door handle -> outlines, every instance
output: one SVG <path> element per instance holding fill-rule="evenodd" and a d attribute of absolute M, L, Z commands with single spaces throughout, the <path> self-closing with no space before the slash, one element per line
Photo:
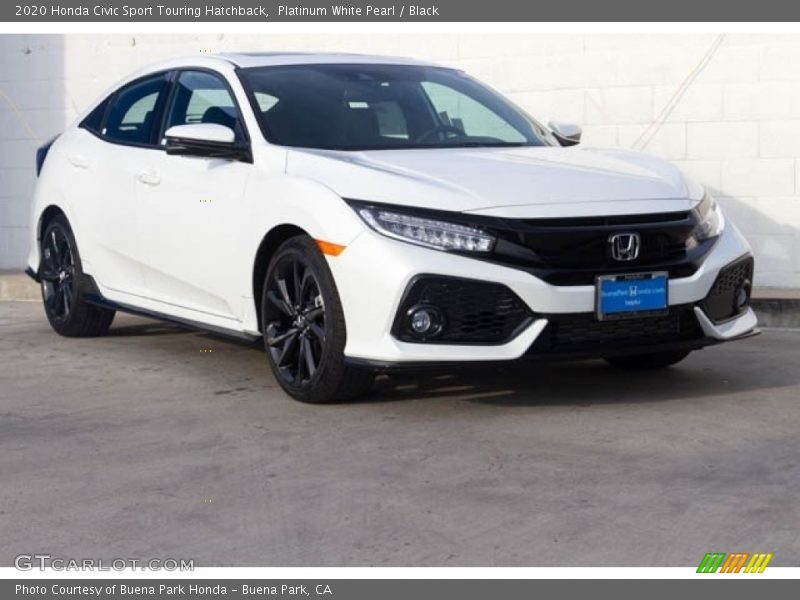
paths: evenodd
<path fill-rule="evenodd" d="M 78 168 L 85 169 L 90 166 L 90 160 L 84 156 L 75 154 L 67 156 L 69 163 Z"/>
<path fill-rule="evenodd" d="M 146 185 L 151 186 L 155 186 L 159 185 L 161 180 L 157 173 L 151 170 L 140 172 L 136 176 L 139 182 Z"/>

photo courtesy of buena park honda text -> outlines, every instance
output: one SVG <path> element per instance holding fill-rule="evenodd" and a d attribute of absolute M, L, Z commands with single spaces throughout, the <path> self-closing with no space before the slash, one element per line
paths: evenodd
<path fill-rule="evenodd" d="M 138 599 L 527 600 L 534 598 L 790 598 L 800 570 L 800 7 L 779 0 L 722 5 L 696 2 L 449 0 L 283 3 L 273 0 L 59 0 L 25 3 L 0 4 L 0 600 Z"/>

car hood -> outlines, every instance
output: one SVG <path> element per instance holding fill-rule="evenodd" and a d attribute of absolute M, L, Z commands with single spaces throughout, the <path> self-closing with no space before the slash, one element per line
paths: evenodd
<path fill-rule="evenodd" d="M 609 210 L 609 204 L 614 205 L 616 213 L 683 210 L 701 197 L 703 188 L 687 180 L 675 166 L 658 158 L 629 151 L 577 147 L 551 147 L 380 150 L 353 152 L 303 149 L 290 149 L 287 159 L 287 174 L 316 180 L 344 198 L 435 209 L 511 216 L 537 214 L 544 212 L 587 214 Z"/>

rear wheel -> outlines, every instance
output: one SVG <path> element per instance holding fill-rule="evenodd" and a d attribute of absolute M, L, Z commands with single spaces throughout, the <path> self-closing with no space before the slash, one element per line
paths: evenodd
<path fill-rule="evenodd" d="M 687 350 L 662 352 L 625 356 L 606 357 L 605 360 L 615 367 L 631 369 L 654 369 L 665 368 L 675 364 L 683 360 L 689 355 L 691 351 Z"/>
<path fill-rule="evenodd" d="M 344 315 L 332 275 L 324 258 L 312 240 L 306 236 L 297 236 L 286 241 L 278 250 L 270 262 L 263 286 L 261 311 L 265 345 L 269 362 L 276 379 L 285 391 L 297 400 L 312 403 L 327 403 L 351 399 L 369 392 L 374 379 L 374 372 L 345 364 L 344 350 L 346 339 Z"/>
<path fill-rule="evenodd" d="M 43 302 L 46 315 L 52 328 L 61 335 L 71 337 L 88 337 L 101 335 L 107 332 L 114 318 L 115 311 L 92 305 L 86 302 L 81 288 L 84 278 L 77 246 L 69 224 L 64 216 L 57 216 L 48 222 L 41 239 L 41 262 L 39 273 Z"/>

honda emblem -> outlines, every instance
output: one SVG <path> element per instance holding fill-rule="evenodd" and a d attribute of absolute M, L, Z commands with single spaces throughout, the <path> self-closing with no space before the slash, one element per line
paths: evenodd
<path fill-rule="evenodd" d="M 638 258 L 641 245 L 641 239 L 639 233 L 619 233 L 612 234 L 609 238 L 611 256 L 614 260 L 622 262 L 632 261 Z"/>

